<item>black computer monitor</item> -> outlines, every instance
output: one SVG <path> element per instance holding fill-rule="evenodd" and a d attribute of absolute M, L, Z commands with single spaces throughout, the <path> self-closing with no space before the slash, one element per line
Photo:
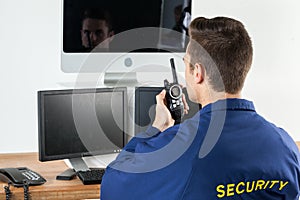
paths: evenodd
<path fill-rule="evenodd" d="M 58 90 L 38 91 L 38 115 L 39 137 L 39 161 L 47 161 L 61 159 L 70 159 L 72 164 L 72 159 L 78 161 L 78 157 L 114 153 L 118 153 L 124 145 L 126 140 L 127 102 L 127 88 L 102 88 L 92 89 Z"/>
<path fill-rule="evenodd" d="M 155 113 L 156 95 L 161 92 L 164 88 L 162 87 L 137 87 L 135 90 L 135 134 L 144 131 L 148 128 L 148 126 L 152 124 L 154 119 Z M 190 108 L 188 114 L 184 115 L 183 120 L 181 121 L 183 121 L 190 118 L 196 114 L 201 108 L 201 105 L 199 104 L 194 103 L 190 101 L 186 90 L 187 89 L 183 88 L 183 93 L 185 94 L 187 102 Z"/>

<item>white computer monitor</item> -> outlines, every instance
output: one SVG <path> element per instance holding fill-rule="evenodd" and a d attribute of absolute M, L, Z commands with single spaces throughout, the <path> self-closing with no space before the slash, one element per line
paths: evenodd
<path fill-rule="evenodd" d="M 61 71 L 68 73 L 112 73 L 116 74 L 120 73 L 139 72 L 170 72 L 169 58 L 174 58 L 177 65 L 177 70 L 183 72 L 184 70 L 184 65 L 182 61 L 188 39 L 185 27 L 191 12 L 191 0 L 153 0 L 149 1 L 133 0 L 129 1 L 117 0 L 62 0 L 62 28 Z M 97 31 L 85 31 L 83 25 L 83 21 L 88 14 L 100 18 L 107 15 L 108 12 L 111 26 L 109 30 L 114 31 L 106 41 L 96 46 L 92 41 Z M 104 13 L 99 16 L 95 16 L 92 12 Z M 108 49 L 106 43 L 109 41 L 109 47 Z M 87 38 L 85 43 L 83 37 Z"/>

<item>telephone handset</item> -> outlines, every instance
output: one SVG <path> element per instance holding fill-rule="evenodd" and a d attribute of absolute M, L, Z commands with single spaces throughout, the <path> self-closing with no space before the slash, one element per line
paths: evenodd
<path fill-rule="evenodd" d="M 0 169 L 0 181 L 4 181 L 5 182 L 10 183 L 16 187 L 22 187 L 25 185 L 23 184 L 34 185 L 40 185 L 46 182 L 46 181 L 47 180 L 37 173 L 25 167 L 22 167 L 18 168 L 4 168 Z"/>

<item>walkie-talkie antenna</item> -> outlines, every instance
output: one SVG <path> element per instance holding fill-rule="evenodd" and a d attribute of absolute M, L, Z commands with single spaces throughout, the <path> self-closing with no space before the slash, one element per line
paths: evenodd
<path fill-rule="evenodd" d="M 178 81 L 175 67 L 174 58 L 171 58 L 170 61 L 171 67 L 173 78 L 173 82 L 177 84 L 178 84 Z"/>

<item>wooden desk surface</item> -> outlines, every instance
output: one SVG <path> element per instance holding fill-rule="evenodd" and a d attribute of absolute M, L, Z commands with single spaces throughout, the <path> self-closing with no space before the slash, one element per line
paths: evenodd
<path fill-rule="evenodd" d="M 68 168 L 63 161 L 54 161 L 42 162 L 38 161 L 38 153 L 19 153 L 17 154 L 0 154 L 0 168 L 13 167 L 27 167 L 35 171 L 44 177 L 48 181 L 44 184 L 39 186 L 30 186 L 29 189 L 31 199 L 36 200 L 41 200 L 45 199 L 50 200 L 57 200 L 61 199 L 66 200 L 73 199 L 71 200 L 82 199 L 100 199 L 100 185 L 84 185 L 77 177 L 73 180 L 69 181 L 56 180 L 56 176 Z M 24 199 L 24 192 L 23 188 L 18 188 L 11 186 L 10 189 L 13 195 L 11 199 Z M 8 184 L 0 182 L 0 200 L 5 200 L 5 192 L 3 187 Z"/>

